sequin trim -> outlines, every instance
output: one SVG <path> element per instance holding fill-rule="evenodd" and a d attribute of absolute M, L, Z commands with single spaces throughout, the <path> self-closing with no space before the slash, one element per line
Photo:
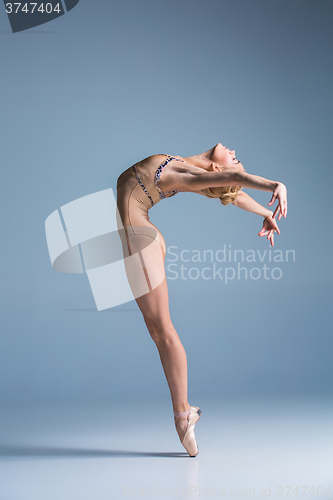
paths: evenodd
<path fill-rule="evenodd" d="M 136 165 L 133 165 L 134 170 L 136 178 L 138 181 L 138 182 L 148 197 L 151 203 L 151 206 L 154 206 L 154 203 L 151 197 L 141 180 L 138 174 L 137 170 Z"/>
<path fill-rule="evenodd" d="M 185 161 L 171 156 L 169 155 L 164 155 L 167 156 L 167 157 L 165 161 L 161 163 L 161 164 L 158 168 L 155 173 L 154 179 L 154 183 L 156 188 L 159 193 L 161 199 L 163 199 L 167 197 L 170 197 L 178 193 L 180 191 L 175 190 L 175 191 L 166 192 L 162 192 L 162 191 L 159 186 L 160 178 L 163 169 L 171 160 L 175 160 L 185 162 Z"/>

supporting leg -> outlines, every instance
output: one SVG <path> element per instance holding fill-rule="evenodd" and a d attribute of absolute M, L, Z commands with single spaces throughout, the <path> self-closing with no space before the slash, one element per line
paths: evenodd
<path fill-rule="evenodd" d="M 164 256 L 160 244 L 155 241 L 147 243 L 147 236 L 141 235 L 133 235 L 128 237 L 131 255 L 141 252 L 144 263 L 144 275 L 149 276 L 148 283 L 161 283 L 153 289 L 150 285 L 149 292 L 135 299 L 143 315 L 148 330 L 157 347 L 170 391 L 174 412 L 182 412 L 190 408 L 187 397 L 187 357 L 183 346 L 170 318 L 168 292 L 167 284 L 164 267 Z M 138 288 L 137 276 L 143 274 L 129 268 L 127 273 L 132 289 L 142 289 L 141 282 Z M 182 417 L 175 417 L 176 428 L 181 441 L 187 426 L 187 420 Z"/>

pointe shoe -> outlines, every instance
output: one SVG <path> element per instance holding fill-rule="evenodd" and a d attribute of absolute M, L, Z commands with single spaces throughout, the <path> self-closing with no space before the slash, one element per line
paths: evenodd
<path fill-rule="evenodd" d="M 174 416 L 177 417 L 187 416 L 188 424 L 182 441 L 181 442 L 186 450 L 190 457 L 196 456 L 199 452 L 195 436 L 194 429 L 196 423 L 199 419 L 202 413 L 202 411 L 197 407 L 191 406 L 189 410 L 184 412 L 174 412 Z"/>

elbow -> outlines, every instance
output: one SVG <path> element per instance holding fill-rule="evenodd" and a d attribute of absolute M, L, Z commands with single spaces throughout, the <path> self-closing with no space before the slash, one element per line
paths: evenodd
<path fill-rule="evenodd" d="M 238 186 L 242 186 L 242 183 L 244 179 L 243 174 L 243 173 L 238 171 L 238 172 L 233 173 L 232 178 L 232 185 Z"/>
<path fill-rule="evenodd" d="M 237 195 L 233 202 L 230 203 L 234 204 L 232 205 L 239 206 L 237 202 L 241 201 L 240 200 L 244 199 L 244 194 L 246 194 L 242 191 L 240 189 L 237 193 Z"/>
<path fill-rule="evenodd" d="M 248 178 L 248 174 L 244 171 L 236 171 L 234 174 L 234 182 L 236 186 L 246 187 L 247 182 L 246 182 Z"/>

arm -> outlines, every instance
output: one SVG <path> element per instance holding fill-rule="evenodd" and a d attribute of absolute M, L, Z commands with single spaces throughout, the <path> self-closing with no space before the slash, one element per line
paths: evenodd
<path fill-rule="evenodd" d="M 274 218 L 273 217 L 273 212 L 267 209 L 258 203 L 246 193 L 240 190 L 236 199 L 232 204 L 246 211 L 248 211 L 264 217 L 263 226 L 262 230 L 257 234 L 261 237 L 267 235 L 267 239 L 269 239 L 272 246 L 274 246 L 274 233 L 276 230 L 279 235 L 280 231 Z"/>
<path fill-rule="evenodd" d="M 246 173 L 235 168 L 227 168 L 220 171 L 207 171 L 201 168 L 193 167 L 191 166 L 189 169 L 183 170 L 173 174 L 176 182 L 182 185 L 182 189 L 188 187 L 192 190 L 199 190 L 211 187 L 234 186 L 241 186 L 247 188 L 273 192 L 277 188 L 280 183 L 275 181 L 268 180 L 262 177 Z"/>
<path fill-rule="evenodd" d="M 261 177 L 249 174 L 245 172 L 240 172 L 240 178 L 242 187 L 251 187 L 251 183 L 253 189 L 258 189 L 266 191 L 271 189 L 266 189 L 266 186 L 274 184 L 276 185 L 272 191 L 273 192 L 272 197 L 268 205 L 273 205 L 276 199 L 278 199 L 278 204 L 276 208 L 272 217 L 274 220 L 277 215 L 278 220 L 280 220 L 282 216 L 286 217 L 287 213 L 287 190 L 285 185 L 280 182 L 269 181 Z"/>
<path fill-rule="evenodd" d="M 273 216 L 273 212 L 267 209 L 258 203 L 246 193 L 240 190 L 236 199 L 232 204 L 246 211 L 251 212 L 260 216 L 266 218 L 270 216 Z"/>
<path fill-rule="evenodd" d="M 209 171 L 199 168 L 192 168 L 181 173 L 179 172 L 177 180 L 181 186 L 180 189 L 199 190 L 209 187 L 238 186 L 265 191 L 271 191 L 273 195 L 268 205 L 272 205 L 278 198 L 278 205 L 274 211 L 273 218 L 277 216 L 279 221 L 283 215 L 285 218 L 287 214 L 287 191 L 285 186 L 280 182 L 268 180 L 262 177 L 250 174 L 246 172 L 238 170 L 234 168 L 228 168 L 221 171 Z"/>

